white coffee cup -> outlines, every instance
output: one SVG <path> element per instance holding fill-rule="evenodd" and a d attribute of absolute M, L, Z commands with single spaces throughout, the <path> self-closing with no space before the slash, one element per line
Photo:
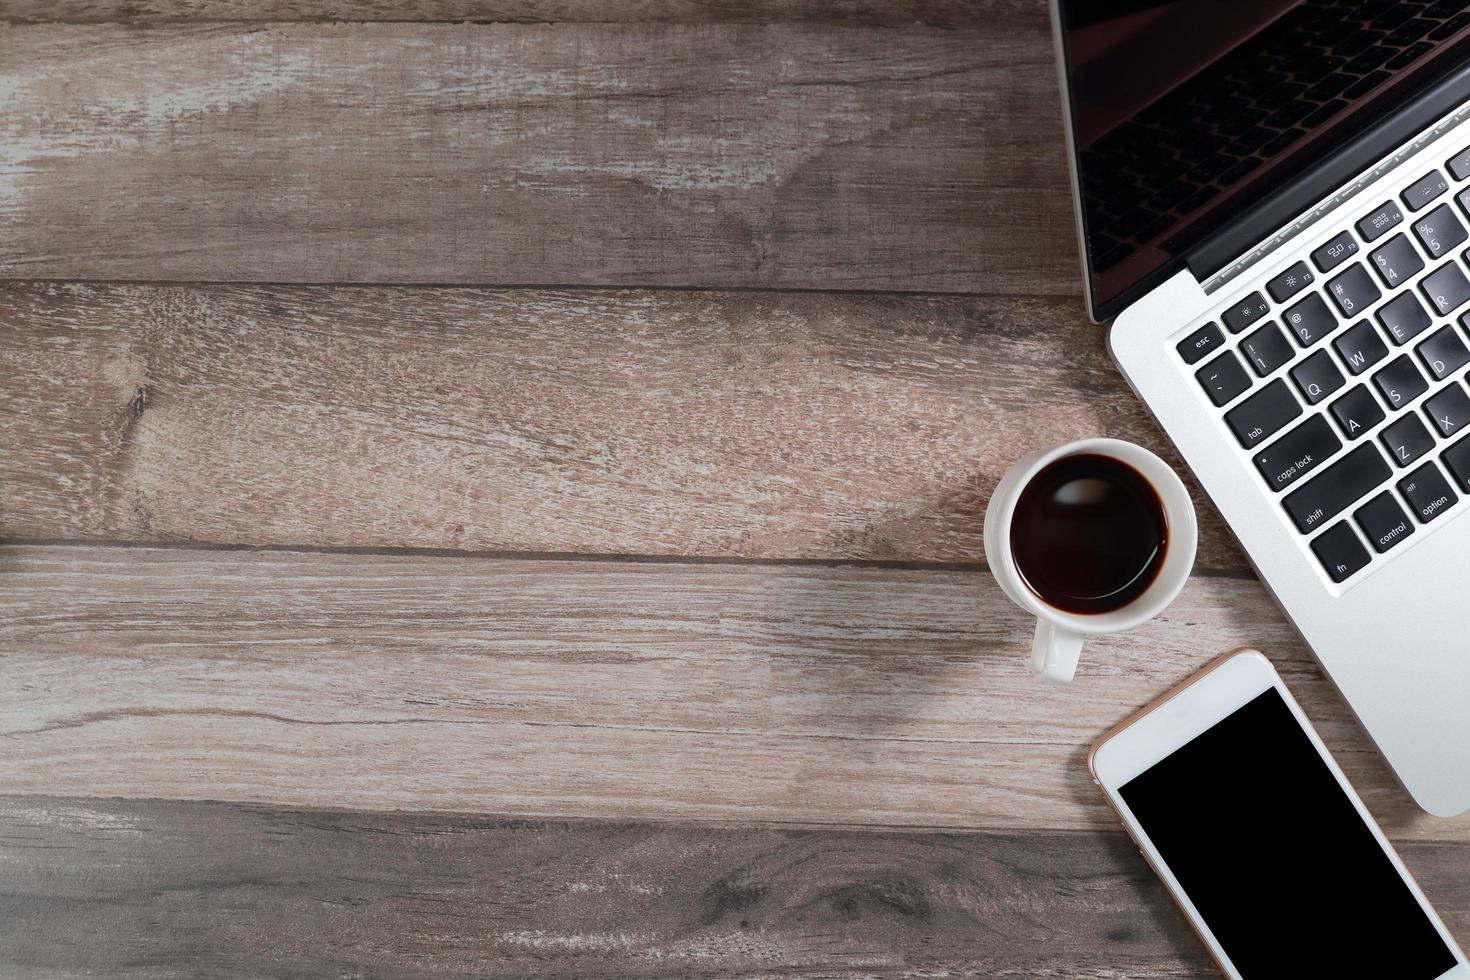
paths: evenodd
<path fill-rule="evenodd" d="M 1197 548 L 1197 518 L 1189 494 L 1173 469 L 1148 449 L 1117 439 L 1094 438 L 1080 440 L 1022 458 L 1001 478 L 988 505 L 984 525 L 984 547 L 991 572 L 1009 599 L 1037 618 L 1030 666 L 1037 675 L 1065 684 L 1073 679 L 1086 636 L 1118 632 L 1136 627 L 1162 612 L 1179 595 L 1191 572 Z M 1096 614 L 1074 613 L 1051 606 L 1029 587 L 1018 569 L 1011 547 L 1011 525 L 1021 493 L 1042 469 L 1061 458 L 1085 454 L 1109 456 L 1131 466 L 1152 486 L 1161 502 L 1167 524 L 1165 557 L 1150 586 L 1140 595 L 1120 608 Z"/>

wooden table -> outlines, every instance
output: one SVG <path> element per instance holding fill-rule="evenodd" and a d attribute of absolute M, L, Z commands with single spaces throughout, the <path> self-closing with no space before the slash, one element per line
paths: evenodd
<path fill-rule="evenodd" d="M 984 573 L 980 515 L 997 477 L 1018 454 L 1076 437 L 1106 433 L 1169 451 L 1106 359 L 1102 334 L 1082 314 L 1048 30 L 1041 0 L 291 0 L 7 0 L 0 39 L 0 701 L 0 975 L 107 976 L 1210 976 L 1212 968 L 1089 784 L 1082 757 L 1097 732 L 1220 652 L 1251 643 L 1270 653 L 1458 936 L 1470 940 L 1470 824 L 1415 813 L 1204 503 L 1199 572 L 1167 616 L 1130 635 L 1093 643 L 1071 688 L 1039 685 L 1023 663 L 1029 626 Z"/>

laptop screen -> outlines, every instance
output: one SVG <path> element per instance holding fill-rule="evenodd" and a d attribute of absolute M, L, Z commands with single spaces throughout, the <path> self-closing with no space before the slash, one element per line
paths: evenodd
<path fill-rule="evenodd" d="M 1090 294 L 1095 316 L 1105 320 L 1178 268 L 1193 247 L 1339 146 L 1369 119 L 1379 118 L 1417 91 L 1459 52 L 1470 33 L 1470 2 L 1433 2 L 1293 0 L 1058 0 L 1064 71 L 1073 130 Z"/>

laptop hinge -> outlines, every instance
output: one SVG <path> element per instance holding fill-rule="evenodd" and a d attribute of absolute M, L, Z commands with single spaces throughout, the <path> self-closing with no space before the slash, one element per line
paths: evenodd
<path fill-rule="evenodd" d="M 1208 293 L 1219 288 L 1351 197 L 1363 191 L 1413 153 L 1470 116 L 1470 60 L 1354 138 L 1350 142 L 1207 239 L 1184 257 L 1187 266 Z M 1283 215 L 1299 216 L 1282 228 Z M 1340 188 L 1330 199 L 1322 196 L 1334 188 Z"/>

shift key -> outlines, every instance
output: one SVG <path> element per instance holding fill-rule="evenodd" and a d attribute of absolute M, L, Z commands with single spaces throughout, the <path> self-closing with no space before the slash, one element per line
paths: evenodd
<path fill-rule="evenodd" d="M 1283 505 L 1301 532 L 1309 533 L 1360 501 L 1390 477 L 1392 471 L 1379 449 L 1373 443 L 1365 443 L 1345 457 L 1324 469 L 1301 488 L 1290 493 L 1283 499 Z"/>
<path fill-rule="evenodd" d="M 1290 422 L 1302 414 L 1302 408 L 1284 380 L 1278 378 L 1225 414 L 1225 421 L 1234 433 L 1243 448 L 1250 449 L 1269 438 Z"/>

